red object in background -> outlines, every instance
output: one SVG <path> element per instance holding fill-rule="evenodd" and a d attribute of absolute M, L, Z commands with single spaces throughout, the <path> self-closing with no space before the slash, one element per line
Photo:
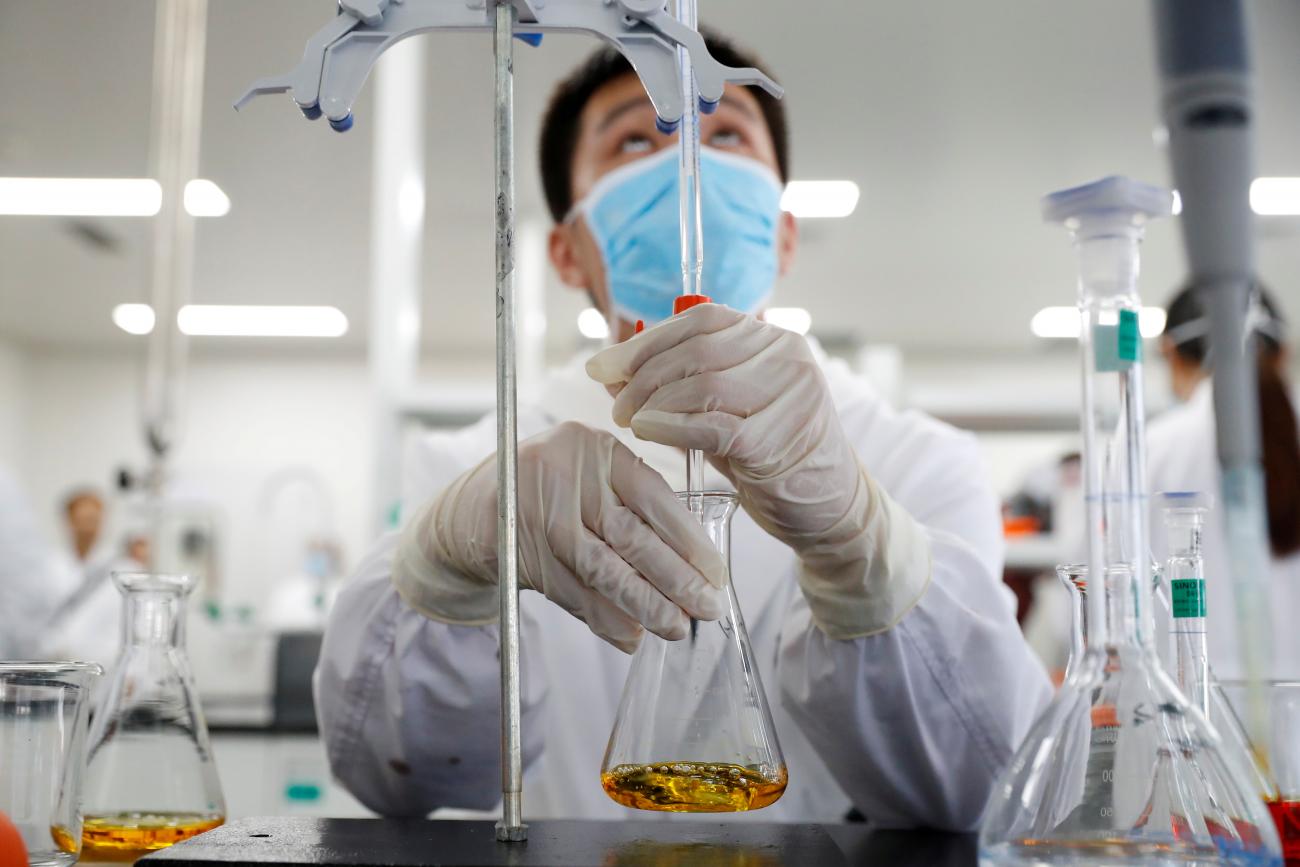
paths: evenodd
<path fill-rule="evenodd" d="M 1267 805 L 1277 826 L 1287 865 L 1300 865 L 1300 800 L 1283 800 L 1268 800 Z"/>
<path fill-rule="evenodd" d="M 1038 534 L 1041 530 L 1042 525 L 1040 519 L 1034 516 L 1022 515 L 1004 517 L 1003 522 L 1004 537 L 1014 537 Z"/>
<path fill-rule="evenodd" d="M 18 830 L 4 813 L 0 811 L 0 867 L 28 867 L 29 863 L 24 842 Z"/>

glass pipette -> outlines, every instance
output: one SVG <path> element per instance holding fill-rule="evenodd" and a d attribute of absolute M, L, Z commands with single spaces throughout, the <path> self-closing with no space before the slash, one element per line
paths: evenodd
<path fill-rule="evenodd" d="M 679 131 L 679 228 L 682 280 L 682 296 L 675 305 L 674 314 L 709 299 L 701 291 L 704 258 L 699 180 L 700 166 L 699 112 L 700 104 L 690 54 L 684 47 L 678 47 L 678 63 L 684 110 Z M 698 449 L 688 449 L 686 479 L 688 508 L 697 515 L 701 514 L 701 494 L 703 490 L 703 453 Z M 676 18 L 691 30 L 697 30 L 698 12 L 695 0 L 676 0 Z M 691 636 L 694 641 L 698 631 L 698 621 L 691 619 Z"/>

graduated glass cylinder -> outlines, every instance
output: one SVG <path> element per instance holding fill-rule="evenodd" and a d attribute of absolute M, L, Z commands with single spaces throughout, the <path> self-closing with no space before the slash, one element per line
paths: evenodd
<path fill-rule="evenodd" d="M 87 860 L 131 860 L 216 827 L 224 822 L 225 806 L 206 728 L 185 649 L 186 600 L 197 582 L 192 576 L 116 572 L 112 579 L 124 597 L 121 648 L 102 707 L 96 715 L 90 738 L 82 838 Z"/>
<path fill-rule="evenodd" d="M 1155 650 L 1145 470 L 1141 351 L 1136 285 L 1140 220 L 1125 212 L 1109 211 L 1100 222 L 1073 225 L 1080 266 L 1083 464 L 1088 553 L 1085 654 L 1030 732 L 996 786 L 982 822 L 979 849 L 982 863 L 1011 865 L 1216 864 L 1281 864 L 1279 844 L 1269 816 L 1238 760 L 1228 758 L 1218 736 L 1165 672 Z"/>
<path fill-rule="evenodd" d="M 97 664 L 69 662 L 0 662 L 0 812 L 8 817 L 21 836 L 30 867 L 64 867 L 76 861 L 81 851 L 81 795 L 85 757 L 85 737 L 93 682 L 103 671 Z"/>
<path fill-rule="evenodd" d="M 1168 546 L 1166 568 L 1171 608 L 1171 634 L 1174 646 L 1175 676 L 1180 687 L 1189 700 L 1209 718 L 1210 714 L 1210 677 L 1207 646 L 1206 593 L 1201 544 L 1206 509 L 1193 503 L 1190 495 L 1165 494 L 1164 522 Z"/>
<path fill-rule="evenodd" d="M 763 808 L 781 798 L 787 783 L 787 771 L 731 580 L 727 580 L 725 616 L 715 622 L 699 621 L 689 637 L 672 642 L 647 633 L 634 655 L 602 766 L 602 784 L 608 796 L 622 805 L 640 809 L 675 812 L 734 812 Z M 732 493 L 707 492 L 691 495 L 691 508 L 699 515 L 708 534 L 730 568 L 729 548 L 730 524 L 737 502 Z M 688 494 L 677 495 L 685 505 Z"/>

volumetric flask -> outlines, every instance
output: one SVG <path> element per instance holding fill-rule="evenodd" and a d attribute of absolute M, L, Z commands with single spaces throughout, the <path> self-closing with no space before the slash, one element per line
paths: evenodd
<path fill-rule="evenodd" d="M 103 670 L 96 664 L 68 662 L 0 662 L 0 813 L 6 814 L 22 836 L 31 867 L 71 865 L 81 852 L 80 794 L 85 762 L 85 740 L 92 685 Z"/>
<path fill-rule="evenodd" d="M 673 812 L 735 812 L 764 808 L 779 799 L 787 786 L 787 771 L 730 577 L 726 586 L 726 613 L 719 621 L 694 623 L 690 637 L 672 642 L 646 633 L 634 657 L 602 765 L 602 784 L 609 797 L 626 807 Z M 729 568 L 730 521 L 737 505 L 736 495 L 724 492 L 678 493 L 683 504 L 689 503 Z"/>
<path fill-rule="evenodd" d="M 1070 229 L 1078 252 L 1084 494 L 1088 548 L 1086 636 L 1084 654 L 1040 718 L 1035 723 L 995 787 L 983 817 L 979 845 L 981 862 L 990 865 L 1116 865 L 1281 865 L 1280 846 L 1270 816 L 1238 757 L 1166 672 L 1156 651 L 1145 471 L 1142 347 L 1138 318 L 1141 303 L 1136 290 L 1139 241 L 1148 218 L 1170 214 L 1171 193 L 1121 178 L 1110 179 L 1052 195 L 1045 200 L 1044 216 Z"/>
<path fill-rule="evenodd" d="M 90 737 L 82 837 L 86 860 L 131 860 L 216 827 L 224 822 L 225 808 L 218 777 L 185 650 L 186 599 L 198 581 L 190 576 L 138 573 L 114 573 L 113 581 L 124 596 L 121 649 L 102 708 L 96 715 Z"/>

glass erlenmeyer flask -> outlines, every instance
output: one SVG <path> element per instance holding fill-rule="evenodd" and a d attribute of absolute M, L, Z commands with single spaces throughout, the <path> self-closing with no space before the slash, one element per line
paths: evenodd
<path fill-rule="evenodd" d="M 1083 564 L 1061 564 L 1056 567 L 1056 574 L 1069 593 L 1071 602 L 1071 621 L 1070 652 L 1065 671 L 1065 679 L 1069 677 L 1081 662 L 1084 655 L 1087 631 L 1086 613 L 1087 583 L 1087 566 Z"/>
<path fill-rule="evenodd" d="M 602 765 L 601 782 L 608 796 L 622 805 L 640 809 L 675 812 L 732 812 L 759 809 L 778 801 L 787 786 L 787 771 L 731 580 L 726 585 L 727 613 L 717 622 L 700 622 L 688 638 L 671 642 L 646 633 L 634 657 Z M 689 501 L 729 567 L 730 522 L 738 502 L 734 494 L 722 492 L 678 493 L 684 504 Z"/>
<path fill-rule="evenodd" d="M 83 851 L 85 860 L 131 860 L 218 826 L 224 822 L 225 806 L 185 648 L 186 599 L 197 583 L 194 577 L 145 573 L 115 573 L 112 579 L 124 597 L 121 648 L 102 707 L 96 712 L 91 732 L 84 800 Z"/>
<path fill-rule="evenodd" d="M 1264 804 L 1203 714 L 1187 700 L 1161 665 L 1155 646 L 1146 495 L 1139 298 L 1136 291 L 1139 242 L 1146 219 L 1171 213 L 1171 193 L 1119 177 L 1048 196 L 1044 215 L 1072 231 L 1080 263 L 1079 297 L 1083 397 L 1084 487 L 1088 549 L 1087 638 L 1084 656 L 1032 729 L 995 787 L 982 823 L 979 846 L 982 863 L 1027 865 L 1202 864 L 1281 865 L 1280 847 Z"/>

